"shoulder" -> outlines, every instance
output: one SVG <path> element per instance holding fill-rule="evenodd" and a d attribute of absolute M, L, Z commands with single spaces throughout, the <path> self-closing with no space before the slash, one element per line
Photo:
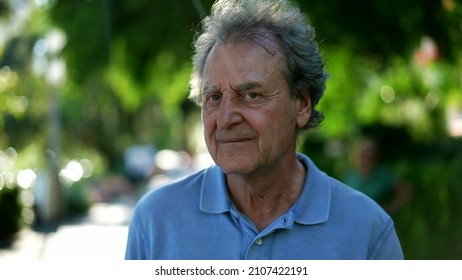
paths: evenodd
<path fill-rule="evenodd" d="M 307 182 L 305 186 L 307 190 L 302 196 L 303 201 L 302 205 L 303 216 L 300 220 L 312 225 L 317 224 L 322 236 L 331 236 L 333 243 L 347 250 L 349 256 L 353 258 L 384 259 L 402 259 L 402 253 L 391 217 L 373 200 L 364 194 L 323 172 L 306 156 L 298 155 L 308 168 Z M 334 246 L 337 252 L 339 248 Z"/>
<path fill-rule="evenodd" d="M 393 220 L 385 210 L 374 200 L 360 192 L 331 177 L 331 205 L 329 219 L 330 223 L 341 225 L 343 234 L 350 232 L 355 239 L 360 240 L 367 241 L 368 245 L 367 256 L 368 259 L 401 259 L 403 258 L 399 240 L 396 233 Z"/>
<path fill-rule="evenodd" d="M 366 195 L 341 181 L 327 174 L 321 170 L 307 157 L 303 155 L 299 155 L 299 158 L 308 166 L 309 170 L 308 187 L 312 188 L 311 195 L 316 196 L 318 200 L 321 195 L 326 198 L 326 204 L 328 204 L 329 220 L 336 219 L 347 219 L 363 221 L 369 219 L 378 219 L 384 221 L 390 219 L 384 210 L 372 199 Z"/>
<path fill-rule="evenodd" d="M 344 183 L 334 178 L 329 177 L 330 186 L 331 190 L 333 206 L 337 206 L 342 209 L 344 208 L 348 208 L 352 211 L 358 211 L 360 212 L 367 211 L 367 213 L 380 213 L 384 210 L 372 199 L 363 193 Z"/>
<path fill-rule="evenodd" d="M 310 223 L 317 222 L 321 222 L 325 221 L 343 224 L 344 220 L 356 220 L 373 219 L 373 217 L 386 217 L 385 213 L 377 203 L 362 193 L 340 181 L 330 176 L 321 170 L 306 156 L 302 154 L 298 154 L 298 159 L 307 166 L 308 171 L 304 189 L 300 198 L 301 209 L 306 217 L 305 221 Z"/>

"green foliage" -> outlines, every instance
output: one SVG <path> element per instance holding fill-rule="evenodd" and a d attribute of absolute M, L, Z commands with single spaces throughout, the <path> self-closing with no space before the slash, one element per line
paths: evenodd
<path fill-rule="evenodd" d="M 462 225 L 462 221 L 458 218 L 462 210 L 462 186 L 459 178 L 462 171 L 462 141 L 458 140 L 447 140 L 438 145 L 424 146 L 420 152 L 412 161 L 401 159 L 396 170 L 413 185 L 413 193 L 411 201 L 394 218 L 397 229 L 403 248 L 408 259 L 459 259 L 462 254 L 462 247 L 459 241 Z"/>
<path fill-rule="evenodd" d="M 1 20 L 10 16 L 11 10 L 10 3 L 6 1 L 1 1 L 0 4 L 0 20 Z"/>
<path fill-rule="evenodd" d="M 422 67 L 417 66 L 412 58 L 407 60 L 400 57 L 396 57 L 388 62 L 386 66 L 378 67 L 376 61 L 367 58 L 355 56 L 352 51 L 347 48 L 327 48 L 324 54 L 327 58 L 326 65 L 331 77 L 328 81 L 325 95 L 321 101 L 319 107 L 327 116 L 321 131 L 326 137 L 343 138 L 348 137 L 358 129 L 357 125 L 368 125 L 377 123 L 393 127 L 405 127 L 417 141 L 429 141 L 437 139 L 446 134 L 445 113 L 448 104 L 462 104 L 457 98 L 462 95 L 460 88 L 460 81 L 458 77 L 461 73 L 459 69 L 451 67 L 449 63 L 441 61 Z"/>

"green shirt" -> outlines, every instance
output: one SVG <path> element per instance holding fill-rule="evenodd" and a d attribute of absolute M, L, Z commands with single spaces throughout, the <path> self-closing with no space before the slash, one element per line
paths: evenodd
<path fill-rule="evenodd" d="M 350 171 L 347 175 L 344 181 L 346 184 L 362 192 L 370 197 L 379 203 L 382 203 L 389 199 L 393 192 L 394 186 L 396 182 L 395 178 L 390 170 L 383 166 L 377 166 L 373 171 L 371 175 L 367 177 L 363 177 L 355 170 Z"/>

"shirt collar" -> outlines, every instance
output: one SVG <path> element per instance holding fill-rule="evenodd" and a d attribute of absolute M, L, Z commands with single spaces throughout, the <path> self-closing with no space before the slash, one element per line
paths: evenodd
<path fill-rule="evenodd" d="M 322 223 L 328 219 L 331 195 L 331 193 L 328 176 L 316 167 L 316 165 L 305 155 L 298 153 L 297 158 L 307 167 L 307 175 L 302 192 L 293 210 L 296 222 L 305 225 Z M 228 192 L 224 173 L 215 165 L 213 165 L 205 170 L 205 174 L 202 183 L 202 189 L 200 205 L 200 209 L 205 212 L 212 213 L 223 213 L 231 210 L 232 204 Z"/>
<path fill-rule="evenodd" d="M 202 182 L 200 208 L 202 211 L 212 213 L 221 213 L 225 212 L 230 211 L 232 204 L 228 193 L 227 186 L 225 179 L 225 174 L 220 170 L 218 166 L 214 165 L 206 169 L 204 177 Z"/>
<path fill-rule="evenodd" d="M 328 176 L 323 172 L 305 155 L 298 153 L 297 158 L 307 167 L 307 175 L 305 181 L 304 187 L 300 196 L 296 203 L 294 211 L 295 217 L 295 221 L 299 223 L 308 225 L 321 223 L 327 221 L 329 214 L 331 195 L 330 181 Z"/>

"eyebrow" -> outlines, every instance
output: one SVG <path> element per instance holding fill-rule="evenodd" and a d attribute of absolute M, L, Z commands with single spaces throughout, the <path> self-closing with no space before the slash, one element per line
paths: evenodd
<path fill-rule="evenodd" d="M 207 93 L 213 92 L 217 92 L 219 88 L 218 86 L 214 85 L 205 85 L 202 91 L 202 94 Z"/>
<path fill-rule="evenodd" d="M 248 82 L 246 83 L 240 84 L 235 87 L 236 88 L 231 87 L 233 90 L 238 91 L 248 90 L 258 88 L 262 86 L 261 83 L 257 82 Z"/>
<path fill-rule="evenodd" d="M 262 86 L 262 84 L 258 82 L 245 82 L 247 83 L 243 83 L 236 86 L 235 87 L 231 86 L 231 90 L 232 89 L 237 92 L 242 91 L 258 88 Z M 216 85 L 205 85 L 202 91 L 202 93 L 218 92 L 220 87 Z"/>

